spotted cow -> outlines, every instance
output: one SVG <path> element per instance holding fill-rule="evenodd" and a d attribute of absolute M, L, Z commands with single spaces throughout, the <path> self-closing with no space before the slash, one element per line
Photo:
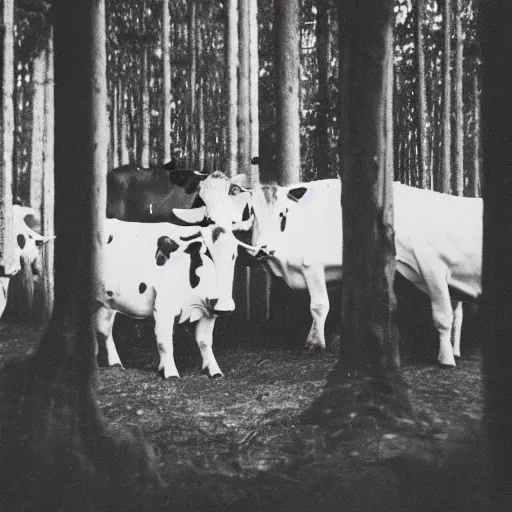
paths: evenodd
<path fill-rule="evenodd" d="M 212 351 L 212 334 L 221 301 L 225 301 L 220 311 L 232 310 L 234 306 L 231 296 L 233 273 L 238 244 L 231 231 L 218 224 L 208 222 L 203 210 L 203 227 L 191 226 L 178 226 L 168 223 L 138 223 L 106 219 L 106 238 L 102 284 L 97 298 L 98 308 L 95 314 L 95 323 L 99 341 L 105 341 L 109 365 L 122 365 L 112 335 L 113 322 L 117 312 L 136 318 L 146 318 L 153 315 L 155 319 L 155 333 L 160 356 L 159 371 L 164 378 L 179 377 L 173 355 L 173 336 L 175 317 L 179 323 L 197 321 L 196 338 L 202 357 L 202 369 L 211 377 L 223 376 Z M 222 262 L 217 265 L 215 261 L 220 252 Z M 200 212 L 196 210 L 195 215 L 199 217 Z"/>
<path fill-rule="evenodd" d="M 460 339 L 462 319 L 462 306 L 460 299 L 474 300 L 481 292 L 482 210 L 482 199 L 460 198 L 408 186 L 395 182 L 394 189 L 395 232 L 397 271 L 417 287 L 430 296 L 433 318 L 440 340 L 438 363 L 447 366 L 455 366 L 455 357 L 460 356 Z M 334 179 L 283 187 L 275 185 L 261 185 L 252 190 L 252 201 L 255 215 L 252 240 L 256 254 L 265 256 L 267 264 L 275 275 L 282 278 L 292 289 L 308 289 L 310 296 L 310 308 L 313 322 L 305 344 L 309 348 L 325 349 L 324 327 L 329 308 L 326 282 L 342 279 L 343 236 L 341 206 L 341 181 Z M 455 312 L 451 307 L 455 298 Z"/>

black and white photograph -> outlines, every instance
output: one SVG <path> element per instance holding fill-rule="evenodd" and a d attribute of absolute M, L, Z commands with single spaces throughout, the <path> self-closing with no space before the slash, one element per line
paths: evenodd
<path fill-rule="evenodd" d="M 512 4 L 497 0 L 0 0 L 0 512 L 506 512 L 512 508 Z"/>

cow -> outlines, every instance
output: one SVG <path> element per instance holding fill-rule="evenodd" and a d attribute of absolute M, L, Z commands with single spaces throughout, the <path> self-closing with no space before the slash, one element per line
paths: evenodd
<path fill-rule="evenodd" d="M 167 164 L 162 168 L 155 168 L 147 169 L 132 165 L 127 165 L 111 170 L 107 175 L 107 218 L 116 218 L 120 220 L 136 222 L 162 222 L 183 223 L 173 213 L 173 208 L 187 209 L 204 206 L 204 201 L 200 193 L 201 183 L 208 179 L 211 175 L 191 170 L 174 170 L 171 165 Z M 230 189 L 230 195 L 234 196 L 242 192 L 241 188 L 235 185 Z M 244 214 L 245 220 L 251 218 L 248 209 Z"/>
<path fill-rule="evenodd" d="M 146 318 L 153 315 L 155 319 L 155 332 L 160 359 L 158 371 L 165 378 L 179 378 L 173 355 L 173 333 L 176 316 L 178 323 L 197 321 L 196 338 L 202 357 L 202 370 L 211 377 L 221 377 L 222 373 L 215 359 L 212 349 L 212 337 L 215 321 L 219 313 L 218 305 L 222 297 L 221 285 L 230 297 L 238 244 L 232 232 L 215 223 L 201 226 L 178 226 L 168 223 L 138 223 L 106 219 L 106 242 L 104 246 L 104 264 L 102 281 L 97 298 L 98 308 L 94 315 L 98 340 L 105 340 L 109 366 L 122 365 L 112 335 L 113 322 L 117 312 L 136 318 Z M 213 255 L 223 251 L 223 261 L 230 263 L 217 265 Z M 202 211 L 203 220 L 208 220 L 201 207 L 195 214 L 198 219 Z"/>
<path fill-rule="evenodd" d="M 55 236 L 42 236 L 31 228 L 36 227 L 38 215 L 35 209 L 15 204 L 13 207 L 13 226 L 16 237 L 16 261 L 14 267 L 3 272 L 0 278 L 0 320 L 4 312 L 7 302 L 10 279 L 24 266 L 30 268 L 34 276 L 39 276 L 42 270 L 39 254 L 39 246 L 55 238 Z"/>
<path fill-rule="evenodd" d="M 455 367 L 455 357 L 460 357 L 460 334 L 462 322 L 462 301 L 475 301 L 481 294 L 483 223 L 483 199 L 458 197 L 408 186 L 394 182 L 395 239 L 397 269 L 405 278 L 429 296 L 431 302 L 433 319 L 440 338 L 438 361 L 444 367 Z"/>
<path fill-rule="evenodd" d="M 414 188 L 395 182 L 394 187 L 395 235 L 397 271 L 421 290 L 428 294 L 432 304 L 433 319 L 440 338 L 438 361 L 442 366 L 455 367 L 455 357 L 460 356 L 460 335 L 462 320 L 462 298 L 474 300 L 481 292 L 482 199 L 462 198 Z M 324 327 L 329 308 L 326 283 L 342 279 L 343 234 L 341 208 L 341 181 L 333 179 L 282 187 L 273 184 L 259 186 L 252 190 L 252 205 L 255 217 L 253 227 L 252 244 L 257 247 L 252 254 L 265 257 L 268 266 L 276 276 L 281 277 L 293 289 L 308 289 L 310 296 L 310 309 L 313 320 L 306 342 L 307 349 L 325 350 Z M 451 300 L 454 295 L 456 304 L 454 313 Z"/>

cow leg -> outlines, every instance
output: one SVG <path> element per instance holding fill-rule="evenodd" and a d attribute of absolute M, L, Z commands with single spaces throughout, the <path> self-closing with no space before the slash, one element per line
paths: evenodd
<path fill-rule="evenodd" d="M 223 374 L 218 365 L 212 350 L 213 338 L 213 332 L 216 319 L 216 315 L 212 317 L 203 317 L 197 322 L 195 333 L 196 341 L 200 350 L 202 358 L 202 371 L 213 378 L 223 377 Z"/>
<path fill-rule="evenodd" d="M 440 342 L 438 361 L 442 366 L 452 367 L 456 366 L 451 340 L 451 336 L 454 317 L 447 282 L 445 278 L 445 272 L 438 271 L 431 274 L 430 279 L 426 279 L 428 289 L 430 297 L 434 324 L 439 334 Z M 432 276 L 444 277 L 444 279 L 437 279 Z"/>
<path fill-rule="evenodd" d="M 104 307 L 100 307 L 96 313 L 94 318 L 97 344 L 96 345 L 96 353 L 98 360 L 99 366 L 119 367 L 123 368 L 122 364 L 115 345 L 112 332 L 115 318 L 117 311 Z"/>
<path fill-rule="evenodd" d="M 312 325 L 307 338 L 305 347 L 310 350 L 325 350 L 326 346 L 325 341 L 325 323 L 329 309 L 329 300 L 327 292 L 327 288 L 325 278 L 325 271 L 323 266 L 312 265 L 304 268 L 303 273 L 310 296 L 310 309 L 312 317 Z"/>
<path fill-rule="evenodd" d="M 451 335 L 451 339 L 453 347 L 453 351 L 454 357 L 459 358 L 461 353 L 460 351 L 461 333 L 463 318 L 463 303 L 459 301 L 455 302 L 453 310 L 454 317 Z"/>
<path fill-rule="evenodd" d="M 0 318 L 1 318 L 6 307 L 7 301 L 8 290 L 10 279 L 11 278 L 5 277 L 0 277 Z"/>
<path fill-rule="evenodd" d="M 154 317 L 155 319 L 155 332 L 158 351 L 160 356 L 160 360 L 158 370 L 160 375 L 165 378 L 180 378 L 175 362 L 173 352 L 173 340 L 175 316 L 168 308 L 158 308 L 155 303 Z"/>

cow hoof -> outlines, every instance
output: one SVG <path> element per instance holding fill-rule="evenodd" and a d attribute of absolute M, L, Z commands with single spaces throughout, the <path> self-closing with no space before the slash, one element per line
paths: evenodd
<path fill-rule="evenodd" d="M 439 368 L 441 369 L 445 369 L 447 370 L 456 368 L 456 365 L 454 364 L 448 364 L 438 363 Z"/>
<path fill-rule="evenodd" d="M 220 373 L 217 373 L 213 375 L 212 378 L 213 379 L 219 379 L 223 377 L 224 376 Z"/>
<path fill-rule="evenodd" d="M 125 370 L 124 366 L 120 363 L 117 363 L 112 365 L 108 368 L 118 368 L 124 370 Z"/>
<path fill-rule="evenodd" d="M 306 345 L 305 348 L 306 351 L 311 354 L 315 354 L 322 353 L 325 351 L 325 347 L 324 347 L 320 345 Z"/>
<path fill-rule="evenodd" d="M 165 373 L 163 369 L 161 369 L 158 371 L 158 375 L 166 380 L 173 379 L 171 380 L 175 380 L 179 379 L 179 375 L 171 375 L 165 376 Z"/>

